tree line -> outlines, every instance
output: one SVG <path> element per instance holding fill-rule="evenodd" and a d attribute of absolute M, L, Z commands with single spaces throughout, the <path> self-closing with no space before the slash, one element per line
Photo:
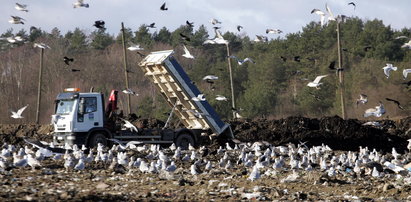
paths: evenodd
<path fill-rule="evenodd" d="M 329 68 L 330 64 L 338 59 L 336 25 L 334 21 L 323 27 L 318 22 L 310 22 L 301 31 L 272 39 L 267 42 L 258 42 L 243 33 L 229 32 L 223 33 L 224 39 L 228 40 L 231 54 L 241 58 L 249 57 L 255 62 L 238 65 L 236 61 L 232 60 L 234 92 L 239 113 L 246 118 L 278 118 L 290 116 L 301 116 L 318 117 L 334 115 L 341 115 L 338 78 L 335 71 Z M 125 88 L 123 62 L 122 34 L 112 35 L 104 30 L 95 30 L 89 33 L 77 28 L 64 34 L 55 28 L 48 33 L 40 29 L 14 31 L 10 29 L 3 33 L 0 37 L 5 38 L 18 35 L 26 39 L 26 42 L 9 43 L 5 40 L 0 40 L 0 82 L 2 107 L 0 109 L 0 123 L 29 123 L 35 121 L 40 50 L 33 47 L 33 42 L 43 42 L 52 48 L 44 51 L 44 63 L 40 123 L 49 123 L 54 110 L 54 100 L 57 94 L 67 87 L 78 87 L 85 91 L 92 87 L 107 96 L 112 89 L 122 90 Z M 341 26 L 342 64 L 344 79 L 344 93 L 347 118 L 363 118 L 364 110 L 378 106 L 379 100 L 383 102 L 387 112 L 383 117 L 392 118 L 408 116 L 410 108 L 409 78 L 402 79 L 402 69 L 411 68 L 411 50 L 400 47 L 411 38 L 411 31 L 408 27 L 397 31 L 383 24 L 381 20 L 364 20 L 357 18 L 348 18 Z M 164 27 L 152 33 L 144 24 L 136 30 L 125 28 L 125 36 L 127 44 L 139 44 L 145 49 L 138 52 L 127 52 L 130 87 L 140 95 L 131 97 L 131 111 L 143 117 L 152 117 L 165 120 L 171 109 L 166 104 L 155 87 L 144 76 L 138 64 L 145 55 L 153 51 L 174 49 L 176 58 L 210 103 L 224 120 L 232 118 L 231 95 L 227 58 L 226 45 L 203 45 L 204 40 L 214 37 L 214 33 L 209 33 L 203 24 L 197 28 L 183 25 L 173 31 Z M 15 120 L 10 117 L 10 110 L 16 110 L 26 104 L 30 105 L 23 114 L 24 120 Z M 319 90 L 305 86 L 317 76 L 328 74 Z M 398 67 L 398 71 L 392 73 L 387 80 L 382 69 L 387 63 L 391 63 Z M 195 57 L 194 61 L 183 57 L 182 43 L 186 46 Z M 212 85 L 201 80 L 207 75 L 215 75 L 220 78 Z M 360 93 L 368 95 L 368 102 L 364 105 L 356 105 Z M 120 107 L 126 111 L 126 95 L 120 94 Z M 394 103 L 386 101 L 387 97 L 400 101 L 404 109 L 399 109 Z M 74 58 L 74 62 L 67 66 L 63 61 L 64 56 Z M 218 101 L 214 99 L 217 94 L 227 96 L 228 101 Z M 181 34 L 189 37 L 190 41 L 182 39 Z"/>

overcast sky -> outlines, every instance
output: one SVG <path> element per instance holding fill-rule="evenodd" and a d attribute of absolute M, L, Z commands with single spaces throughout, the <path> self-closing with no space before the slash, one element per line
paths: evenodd
<path fill-rule="evenodd" d="M 254 39 L 256 34 L 265 34 L 265 28 L 275 28 L 283 31 L 281 38 L 288 33 L 294 33 L 302 30 L 305 25 L 312 21 L 319 21 L 319 15 L 309 13 L 315 8 L 325 11 L 325 4 L 327 3 L 335 15 L 342 14 L 349 16 L 357 16 L 362 19 L 371 20 L 376 18 L 395 29 L 410 27 L 411 11 L 411 0 L 397 0 L 393 1 L 383 0 L 367 0 L 355 1 L 356 8 L 348 4 L 352 0 L 228 0 L 134 0 L 87 0 L 83 1 L 90 4 L 90 8 L 73 8 L 74 0 L 21 0 L 17 1 L 1 0 L 2 4 L 0 8 L 0 33 L 4 33 L 8 29 L 13 28 L 14 33 L 23 28 L 28 30 L 30 26 L 36 26 L 48 32 L 55 27 L 59 28 L 63 34 L 78 27 L 88 33 L 96 29 L 92 26 L 95 20 L 105 20 L 108 33 L 118 35 L 122 22 L 134 31 L 142 24 L 156 23 L 156 29 L 152 29 L 151 32 L 158 31 L 164 26 L 172 31 L 187 21 L 194 22 L 195 30 L 202 24 L 207 25 L 211 34 L 211 26 L 210 19 L 215 18 L 222 22 L 221 26 L 223 32 L 230 31 L 237 33 L 236 26 L 241 24 L 244 28 L 242 32 Z M 20 16 L 25 19 L 25 25 L 15 25 L 8 22 L 12 15 Z M 16 11 L 14 2 L 28 5 L 29 12 Z M 169 11 L 160 11 L 160 6 L 165 2 Z M 278 35 L 269 35 L 274 38 Z"/>

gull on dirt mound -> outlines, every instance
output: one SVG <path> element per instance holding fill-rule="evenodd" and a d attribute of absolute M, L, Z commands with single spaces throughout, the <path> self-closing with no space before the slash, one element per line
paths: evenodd
<path fill-rule="evenodd" d="M 387 79 L 389 78 L 391 70 L 392 71 L 397 71 L 397 67 L 395 67 L 391 64 L 387 63 L 385 67 L 382 68 L 384 72 L 385 76 L 386 74 Z"/>
<path fill-rule="evenodd" d="M 185 53 L 181 56 L 188 58 L 189 59 L 194 59 L 194 57 L 189 51 L 185 45 L 183 45 L 183 49 Z"/>
<path fill-rule="evenodd" d="M 321 89 L 318 87 L 324 83 L 320 83 L 320 80 L 323 78 L 329 76 L 327 75 L 319 75 L 321 76 L 317 76 L 314 81 L 308 83 L 307 86 L 310 87 L 315 87 L 317 89 Z"/>
<path fill-rule="evenodd" d="M 29 106 L 27 105 L 23 107 L 18 110 L 17 112 L 11 111 L 12 115 L 10 116 L 15 119 L 19 119 L 24 118 L 22 115 L 23 111 Z"/>
<path fill-rule="evenodd" d="M 364 117 L 374 116 L 377 117 L 381 117 L 386 112 L 384 107 L 382 103 L 380 101 L 380 105 L 375 107 L 376 108 L 371 108 L 366 110 L 364 114 Z"/>

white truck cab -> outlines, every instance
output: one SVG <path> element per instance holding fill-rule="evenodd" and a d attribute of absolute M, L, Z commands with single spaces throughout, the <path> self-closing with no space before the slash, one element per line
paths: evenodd
<path fill-rule="evenodd" d="M 52 123 L 54 127 L 54 140 L 56 143 L 61 142 L 67 142 L 70 144 L 76 143 L 79 138 L 82 143 L 87 138 L 85 134 L 96 129 L 100 129 L 104 127 L 104 110 L 103 95 L 100 93 L 90 92 L 92 93 L 80 93 L 78 88 L 69 88 L 64 91 L 66 92 L 58 94 L 58 95 L 55 101 L 55 113 L 52 117 Z"/>

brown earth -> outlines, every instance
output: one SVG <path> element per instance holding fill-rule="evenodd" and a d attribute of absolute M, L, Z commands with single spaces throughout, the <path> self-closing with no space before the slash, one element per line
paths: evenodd
<path fill-rule="evenodd" d="M 301 171 L 297 179 L 290 181 L 283 180 L 292 173 L 288 168 L 271 176 L 265 176 L 258 180 L 254 181 L 247 180 L 250 170 L 242 168 L 215 171 L 210 174 L 203 174 L 196 176 L 189 174 L 189 168 L 193 162 L 177 163 L 178 170 L 172 175 L 160 174 L 143 174 L 139 171 L 133 170 L 108 170 L 107 165 L 97 164 L 89 164 L 84 171 L 66 171 L 63 166 L 63 161 L 55 161 L 47 158 L 42 164 L 42 168 L 32 169 L 28 167 L 24 168 L 12 168 L 0 173 L 0 201 L 7 201 L 108 201 L 163 200 L 172 201 L 237 200 L 248 199 L 271 200 L 277 199 L 284 200 L 377 200 L 411 200 L 409 193 L 411 189 L 410 182 L 405 182 L 403 177 L 398 179 L 388 174 L 382 178 L 373 178 L 369 176 L 359 176 L 343 172 L 334 177 L 329 177 L 317 169 L 311 172 Z M 364 121 L 354 120 L 343 120 L 338 117 L 326 117 L 319 119 L 312 119 L 301 117 L 290 117 L 285 119 L 275 120 L 262 120 L 252 121 L 248 120 L 234 121 L 230 123 L 234 132 L 236 139 L 242 142 L 266 141 L 275 145 L 284 145 L 290 142 L 294 143 L 305 142 L 309 146 L 327 144 L 337 152 L 343 152 L 349 150 L 358 151 L 359 146 L 375 148 L 384 152 L 390 152 L 393 146 L 402 154 L 406 151 L 407 139 L 411 138 L 409 133 L 411 119 L 407 118 L 399 120 L 383 120 L 380 128 L 369 126 L 363 126 Z M 50 142 L 52 127 L 48 125 L 10 125 L 0 124 L 0 144 L 8 143 L 20 146 L 25 145 L 23 138 L 33 138 Z M 217 154 L 206 157 L 216 165 L 222 154 Z M 137 157 L 143 157 L 143 154 L 129 153 Z M 234 153 L 230 157 L 235 162 Z"/>

